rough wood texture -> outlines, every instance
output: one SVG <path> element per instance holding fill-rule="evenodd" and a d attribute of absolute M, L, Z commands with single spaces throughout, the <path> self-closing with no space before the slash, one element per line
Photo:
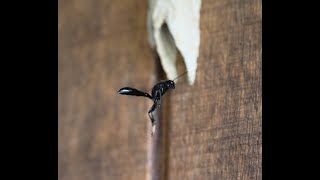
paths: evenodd
<path fill-rule="evenodd" d="M 147 15 L 147 1 L 129 1 L 93 0 L 89 1 L 83 0 L 69 0 L 67 1 L 59 1 L 59 23 L 58 27 L 59 35 L 59 120 L 59 169 L 59 180 L 68 180 L 145 179 L 147 170 L 148 159 L 147 152 L 149 147 L 151 128 L 151 124 L 147 112 L 153 103 L 145 98 L 137 97 L 121 96 L 116 93 L 122 86 L 132 86 L 148 91 L 155 81 L 155 66 L 153 55 L 148 43 L 146 19 Z"/>
<path fill-rule="evenodd" d="M 163 156 L 165 172 L 164 179 L 237 179 L 241 180 L 248 179 L 262 179 L 262 67 L 262 4 L 260 0 L 246 0 L 242 1 L 226 0 L 217 0 L 213 1 L 203 0 L 201 11 L 201 40 L 199 61 L 196 82 L 193 87 L 188 86 L 185 78 L 177 83 L 175 90 L 171 92 L 166 100 L 166 109 L 162 111 L 167 128 L 163 146 L 168 150 Z M 180 72 L 183 72 L 183 65 L 180 58 Z"/>
<path fill-rule="evenodd" d="M 160 114 L 161 123 L 159 144 L 151 144 L 151 127 L 147 112 L 153 103 L 146 98 L 122 96 L 115 93 L 122 86 L 131 86 L 148 91 L 156 81 L 159 74 L 156 70 L 158 65 L 147 42 L 147 1 L 115 1 L 107 0 L 101 1 L 69 0 L 59 2 L 59 144 L 59 180 L 116 179 L 245 179 L 262 179 L 262 68 L 262 4 L 260 0 L 245 0 L 241 1 L 229 0 L 202 0 L 201 15 L 201 41 L 196 82 L 194 86 L 189 86 L 185 76 L 179 79 L 175 90 L 168 92 L 164 98 Z M 178 60 L 180 74 L 184 71 L 184 66 L 180 56 Z"/>

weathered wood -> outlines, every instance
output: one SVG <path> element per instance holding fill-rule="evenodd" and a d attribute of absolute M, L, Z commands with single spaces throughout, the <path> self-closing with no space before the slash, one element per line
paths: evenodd
<path fill-rule="evenodd" d="M 261 0 L 232 1 L 228 0 L 202 1 L 201 14 L 201 41 L 196 82 L 194 86 L 189 86 L 185 76 L 180 78 L 175 90 L 168 92 L 161 107 L 161 116 L 160 139 L 151 142 L 151 125 L 147 112 L 153 103 L 148 98 L 120 96 L 115 92 L 122 87 L 130 86 L 149 91 L 158 78 L 157 65 L 151 49 L 148 44 L 146 24 L 147 10 L 147 1 L 98 1 L 71 0 L 67 1 L 59 1 L 59 90 L 59 180 L 107 179 L 262 179 L 262 134 L 262 86 L 261 81 L 262 71 Z M 184 66 L 180 56 L 178 60 L 180 74 L 184 71 Z"/>
<path fill-rule="evenodd" d="M 260 0 L 235 1 L 231 0 L 217 0 L 213 1 L 203 0 L 201 11 L 201 41 L 196 82 L 192 87 L 188 85 L 185 77 L 178 82 L 175 90 L 171 92 L 165 100 L 165 108 L 162 112 L 163 120 L 168 129 L 164 136 L 163 149 L 167 150 L 162 156 L 165 172 L 162 179 L 251 179 L 262 179 L 262 72 L 262 5 Z M 180 73 L 183 72 L 183 64 L 180 57 L 179 63 Z"/>
<path fill-rule="evenodd" d="M 155 64 L 152 51 L 148 43 L 146 19 L 147 15 L 147 1 L 133 1 L 89 0 L 71 0 L 67 1 L 59 1 L 59 23 L 58 27 L 59 35 L 59 86 L 58 90 L 59 94 L 59 165 L 59 180 L 87 180 L 92 179 L 96 180 L 117 179 L 146 179 L 148 160 L 147 152 L 149 147 L 151 128 L 151 124 L 147 112 L 153 103 L 148 98 L 121 96 L 116 91 L 125 86 L 130 86 L 145 90 L 149 90 L 155 82 Z"/>

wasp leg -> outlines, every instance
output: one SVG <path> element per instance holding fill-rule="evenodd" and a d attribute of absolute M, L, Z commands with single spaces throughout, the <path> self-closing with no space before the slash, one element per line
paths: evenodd
<path fill-rule="evenodd" d="M 152 124 L 152 133 L 151 134 L 152 136 L 155 131 L 155 123 L 156 125 L 155 120 L 153 116 L 152 112 L 154 112 L 157 106 L 157 105 L 155 102 L 148 112 L 148 114 Z"/>
<path fill-rule="evenodd" d="M 161 91 L 158 91 L 158 94 L 156 96 L 155 102 L 157 105 L 155 106 L 160 107 L 161 105 L 161 98 L 162 96 Z"/>

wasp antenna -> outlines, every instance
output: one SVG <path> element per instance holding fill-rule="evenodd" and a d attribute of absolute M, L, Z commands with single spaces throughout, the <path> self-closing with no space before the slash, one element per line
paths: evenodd
<path fill-rule="evenodd" d="M 188 71 L 185 72 L 174 79 L 173 80 L 173 81 L 186 74 Z"/>

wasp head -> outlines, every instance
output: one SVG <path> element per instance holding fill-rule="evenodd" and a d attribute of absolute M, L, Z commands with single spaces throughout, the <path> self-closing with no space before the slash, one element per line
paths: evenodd
<path fill-rule="evenodd" d="M 166 84 L 168 88 L 170 88 L 175 89 L 175 85 L 174 81 L 170 80 L 168 80 L 167 82 L 166 80 Z"/>

